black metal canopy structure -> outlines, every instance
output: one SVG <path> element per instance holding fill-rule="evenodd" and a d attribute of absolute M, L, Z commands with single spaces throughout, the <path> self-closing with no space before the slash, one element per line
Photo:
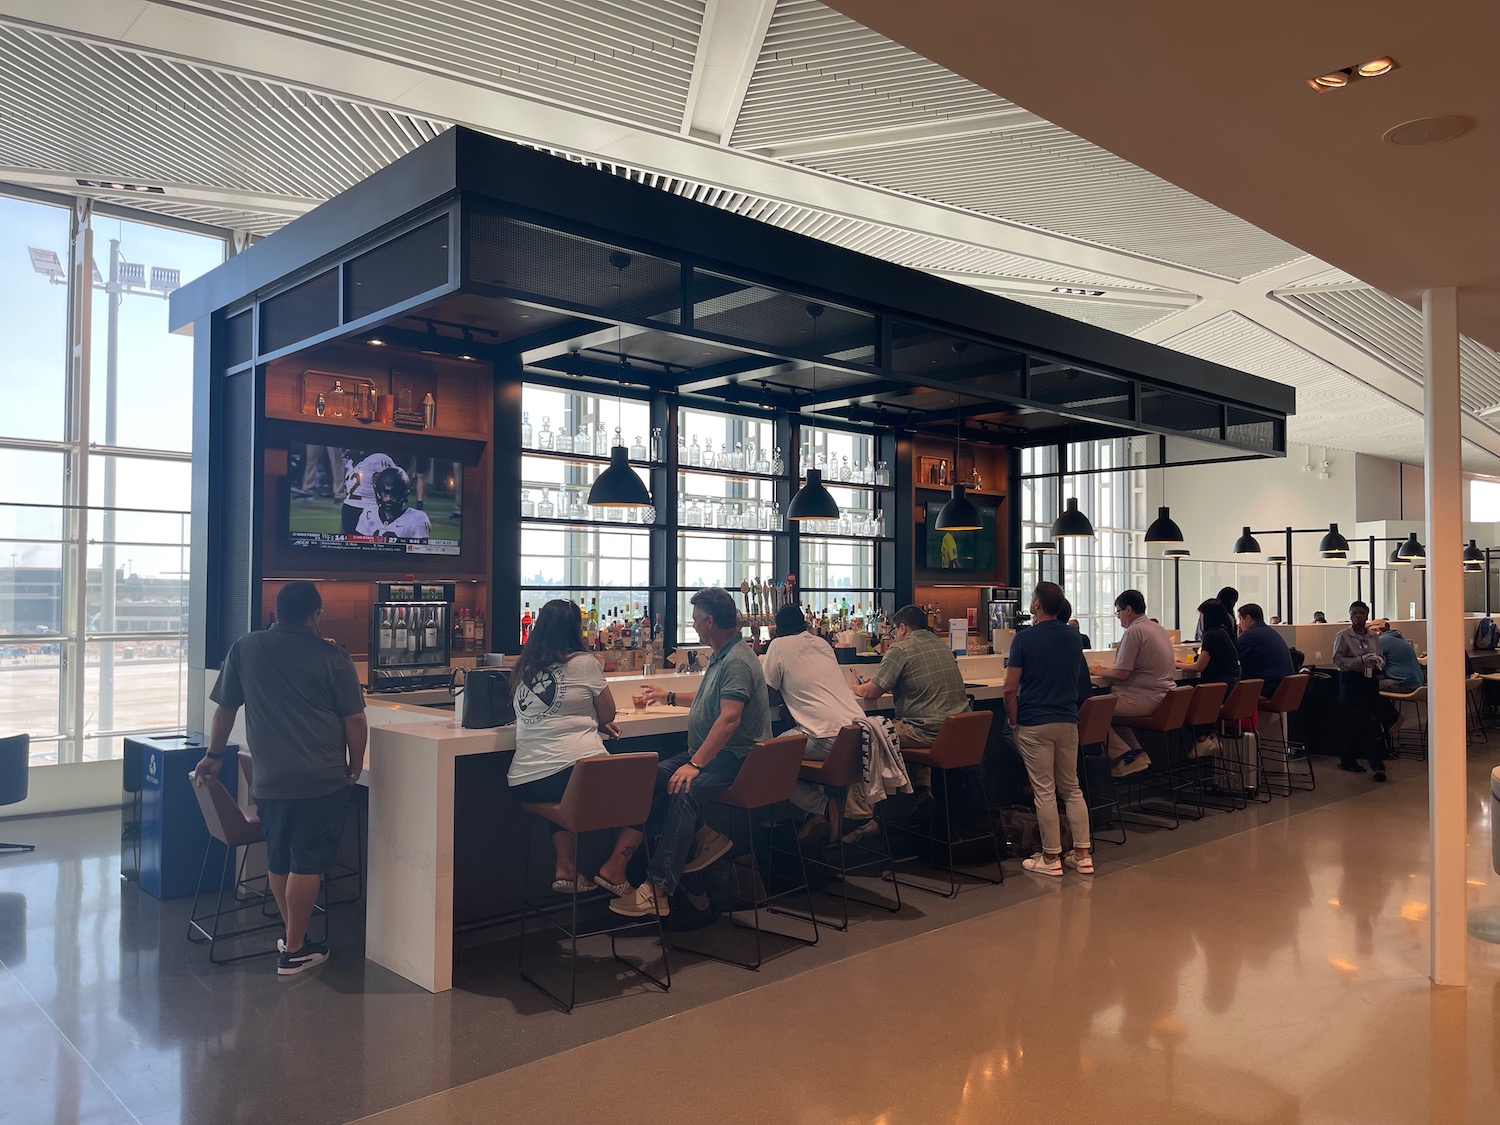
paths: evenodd
<path fill-rule="evenodd" d="M 1283 455 L 1286 417 L 1296 407 L 1292 388 L 767 225 L 476 132 L 455 127 L 172 295 L 171 327 L 202 326 L 216 342 L 216 366 L 223 373 L 336 339 L 373 335 L 447 354 L 516 360 L 533 371 L 819 417 L 952 435 L 954 413 L 962 416 L 966 440 L 999 439 L 1012 446 L 1147 431 L 1190 441 L 1181 461 Z"/>

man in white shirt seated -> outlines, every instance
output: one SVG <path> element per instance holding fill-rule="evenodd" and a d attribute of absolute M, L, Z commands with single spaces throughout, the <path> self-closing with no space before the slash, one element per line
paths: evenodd
<path fill-rule="evenodd" d="M 1151 714 L 1175 683 L 1175 657 L 1169 634 L 1161 625 L 1147 618 L 1144 596 L 1137 590 L 1126 590 L 1116 597 L 1115 605 L 1116 614 L 1125 632 L 1116 649 L 1113 666 L 1090 665 L 1091 675 L 1109 680 L 1116 699 L 1115 717 L 1138 717 Z M 1121 777 L 1150 768 L 1150 760 L 1129 727 L 1111 729 L 1108 752 L 1113 775 Z"/>
<path fill-rule="evenodd" d="M 431 537 L 430 519 L 424 511 L 407 507 L 406 502 L 409 492 L 409 481 L 404 471 L 392 465 L 376 473 L 373 484 L 374 505 L 365 509 L 359 519 L 355 534 L 405 540 L 425 540 Z"/>
<path fill-rule="evenodd" d="M 832 647 L 822 638 L 807 632 L 805 618 L 798 606 L 788 605 L 779 609 L 775 621 L 776 635 L 769 645 L 762 669 L 768 686 L 778 691 L 797 729 L 808 737 L 804 758 L 818 760 L 825 758 L 840 728 L 862 719 L 864 712 L 852 693 L 847 673 L 838 663 Z M 836 841 L 840 832 L 841 810 L 819 785 L 799 780 L 791 803 L 809 816 L 798 833 L 800 839 L 810 839 L 826 832 Z"/>

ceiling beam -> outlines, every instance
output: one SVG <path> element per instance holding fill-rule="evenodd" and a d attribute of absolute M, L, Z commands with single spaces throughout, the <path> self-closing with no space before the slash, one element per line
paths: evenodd
<path fill-rule="evenodd" d="M 692 75 L 686 99 L 680 132 L 684 135 L 715 144 L 727 144 L 730 139 L 758 60 L 777 0 L 706 0 L 704 18 L 700 31 Z"/>
<path fill-rule="evenodd" d="M 829 135 L 802 140 L 778 146 L 751 149 L 757 154 L 778 160 L 794 161 L 903 144 L 960 138 L 993 133 L 1013 133 L 1051 124 L 1017 105 L 1005 109 L 969 117 L 944 119 L 940 121 Z"/>
<path fill-rule="evenodd" d="M 186 184 L 143 177 L 123 170 L 110 177 L 101 177 L 97 171 L 87 173 L 68 169 L 37 169 L 0 166 L 0 180 L 72 195 L 117 200 L 132 193 L 79 186 L 79 179 L 98 181 L 102 179 L 164 189 L 163 194 L 151 196 L 166 201 L 262 214 L 290 221 L 313 209 L 321 200 L 272 195 L 206 185 Z"/>

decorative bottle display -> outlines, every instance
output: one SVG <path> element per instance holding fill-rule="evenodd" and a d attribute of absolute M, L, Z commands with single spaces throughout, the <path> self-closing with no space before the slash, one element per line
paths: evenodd
<path fill-rule="evenodd" d="M 533 429 L 529 421 L 529 412 L 523 412 L 523 419 L 521 429 L 521 441 L 523 448 L 531 448 L 533 441 Z"/>
<path fill-rule="evenodd" d="M 662 433 L 661 428 L 652 428 L 650 438 L 649 459 L 653 462 L 660 462 L 663 456 Z"/>
<path fill-rule="evenodd" d="M 544 416 L 541 429 L 538 436 L 538 448 L 542 450 L 550 451 L 554 449 L 554 440 L 549 417 Z"/>
<path fill-rule="evenodd" d="M 687 452 L 687 464 L 694 466 L 700 466 L 702 463 L 702 449 L 699 444 L 697 436 L 694 435 Z"/>
<path fill-rule="evenodd" d="M 550 519 L 554 517 L 555 512 L 555 508 L 551 498 L 551 494 L 550 489 L 544 489 L 543 497 L 536 511 L 537 517 L 543 519 Z"/>
<path fill-rule="evenodd" d="M 645 461 L 647 458 L 647 450 L 640 435 L 636 435 L 629 450 L 629 458 L 636 461 Z"/>
<path fill-rule="evenodd" d="M 874 483 L 880 487 L 890 487 L 891 480 L 888 463 L 884 461 L 880 461 L 877 466 L 876 470 Z"/>
<path fill-rule="evenodd" d="M 771 465 L 771 470 L 772 475 L 782 475 L 785 465 L 781 450 L 778 445 L 774 450 L 774 454 Z"/>
<path fill-rule="evenodd" d="M 529 490 L 523 490 L 521 495 L 520 512 L 522 518 L 534 518 L 535 514 L 535 505 L 531 498 Z"/>
<path fill-rule="evenodd" d="M 768 458 L 763 446 L 759 451 L 758 457 L 755 463 L 754 471 L 761 474 L 768 474 L 772 472 L 771 462 Z M 779 461 L 779 448 L 777 454 Z"/>

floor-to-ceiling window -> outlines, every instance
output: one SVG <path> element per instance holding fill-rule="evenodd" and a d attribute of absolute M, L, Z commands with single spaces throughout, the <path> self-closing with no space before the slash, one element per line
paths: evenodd
<path fill-rule="evenodd" d="M 112 214 L 76 212 L 71 201 L 0 194 L 0 335 L 8 344 L 0 353 L 0 471 L 12 485 L 0 497 L 0 727 L 32 734 L 34 764 L 65 763 L 117 757 L 126 734 L 180 729 L 186 718 L 186 590 L 192 396 L 192 340 L 167 332 L 167 295 L 224 260 L 226 241 L 210 233 Z M 93 311 L 77 328 L 86 365 L 69 363 L 70 310 L 88 299 Z M 94 257 L 87 270 L 71 268 L 73 241 L 92 228 Z"/>

